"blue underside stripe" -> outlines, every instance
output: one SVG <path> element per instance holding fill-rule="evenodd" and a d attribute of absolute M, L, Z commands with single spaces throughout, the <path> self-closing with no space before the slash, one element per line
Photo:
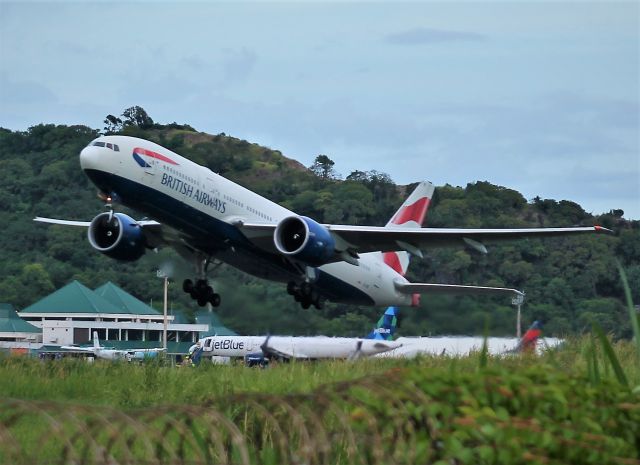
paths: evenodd
<path fill-rule="evenodd" d="M 268 260 L 275 266 L 280 262 L 276 257 L 254 246 L 237 228 L 196 209 L 172 197 L 147 186 L 113 174 L 97 170 L 85 170 L 86 175 L 105 193 L 115 193 L 124 205 L 149 215 L 158 221 L 168 225 L 193 238 L 192 246 L 205 252 L 213 254 L 232 245 L 236 247 L 238 253 L 244 252 Z M 330 301 L 360 305 L 373 305 L 374 301 L 365 293 L 328 273 L 318 270 L 318 279 L 313 285 Z M 292 274 L 291 279 L 299 278 L 299 275 Z M 290 271 L 283 267 L 284 272 Z"/>

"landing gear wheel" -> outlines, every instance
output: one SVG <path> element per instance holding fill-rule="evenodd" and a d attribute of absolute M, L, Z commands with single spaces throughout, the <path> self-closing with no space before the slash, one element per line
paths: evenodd
<path fill-rule="evenodd" d="M 311 303 L 310 301 L 305 299 L 301 303 L 302 308 L 305 309 L 309 309 L 311 305 Z"/>
<path fill-rule="evenodd" d="M 207 302 L 207 300 L 203 297 L 199 297 L 198 296 L 197 301 L 198 306 L 202 307 L 206 306 Z"/>
<path fill-rule="evenodd" d="M 190 279 L 185 279 L 183 282 L 183 291 L 186 293 L 191 293 L 194 287 L 193 281 Z"/>
<path fill-rule="evenodd" d="M 215 293 L 214 293 L 210 296 L 209 301 L 213 307 L 217 307 L 219 306 L 221 302 L 221 298 L 219 294 Z"/>
<path fill-rule="evenodd" d="M 290 281 L 287 285 L 287 293 L 290 295 L 295 295 L 297 290 L 297 286 L 295 282 L 294 281 Z"/>

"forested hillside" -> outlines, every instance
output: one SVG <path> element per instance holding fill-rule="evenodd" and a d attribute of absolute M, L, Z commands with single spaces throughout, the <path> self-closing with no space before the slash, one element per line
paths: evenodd
<path fill-rule="evenodd" d="M 490 246 L 488 256 L 463 247 L 428 251 L 424 260 L 413 259 L 408 278 L 415 281 L 518 287 L 526 291 L 527 299 L 523 309 L 524 325 L 536 317 L 546 322 L 546 334 L 561 335 L 582 331 L 592 318 L 620 337 L 629 336 L 629 322 L 621 302 L 622 291 L 615 262 L 619 260 L 628 274 L 635 302 L 640 302 L 640 221 L 625 221 L 619 209 L 594 218 L 574 202 L 536 198 L 528 200 L 514 190 L 480 181 L 463 187 L 438 186 L 426 222 L 430 227 L 549 227 L 599 224 L 614 229 L 615 236 L 584 236 L 570 239 L 530 240 Z M 89 246 L 84 229 L 35 224 L 32 219 L 35 215 L 84 220 L 91 219 L 104 208 L 94 187 L 79 169 L 78 155 L 81 149 L 99 134 L 99 130 L 78 126 L 37 125 L 22 133 L 0 128 L 0 221 L 4 228 L 0 238 L 0 302 L 9 302 L 21 308 L 75 279 L 93 288 L 109 280 L 160 309 L 162 288 L 155 269 L 171 262 L 175 273 L 170 289 L 171 308 L 192 312 L 198 307 L 181 290 L 182 270 L 188 270 L 170 250 L 147 254 L 134 264 L 122 264 L 97 253 Z M 310 170 L 277 151 L 222 134 L 208 135 L 179 124 L 159 125 L 149 119 L 136 120 L 131 114 L 124 120 L 107 118 L 105 132 L 128 134 L 150 139 L 292 209 L 322 222 L 384 225 L 412 186 L 396 186 L 387 175 L 363 168 L 340 180 L 335 178 L 330 156 L 320 155 Z M 383 310 L 328 304 L 324 310 L 301 309 L 286 292 L 284 286 L 261 281 L 224 266 L 217 269 L 214 279 L 223 301 L 217 311 L 224 323 L 243 334 L 266 333 L 364 335 Z M 404 309 L 400 333 L 406 335 L 481 333 L 487 313 L 492 334 L 513 335 L 516 314 L 508 299 L 480 297 L 423 297 L 421 307 Z"/>

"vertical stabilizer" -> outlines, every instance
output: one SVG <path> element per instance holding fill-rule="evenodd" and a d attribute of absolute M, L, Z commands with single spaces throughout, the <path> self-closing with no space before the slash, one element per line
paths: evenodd
<path fill-rule="evenodd" d="M 398 318 L 398 309 L 392 306 L 387 308 L 385 312 L 378 321 L 377 326 L 367 337 L 367 339 L 392 340 L 397 326 Z"/>
<path fill-rule="evenodd" d="M 536 348 L 538 339 L 542 336 L 542 323 L 536 320 L 533 323 L 525 333 L 520 340 L 516 348 L 511 351 L 513 353 L 519 353 L 523 352 L 528 353 L 534 353 Z"/>
<path fill-rule="evenodd" d="M 93 345 L 94 349 L 100 349 L 99 341 L 97 332 L 95 330 L 93 333 Z"/>
<path fill-rule="evenodd" d="M 434 185 L 427 181 L 422 181 L 414 190 L 388 222 L 386 226 L 388 228 L 400 227 L 407 228 L 420 228 L 426 217 L 427 211 L 433 195 L 434 189 Z M 405 251 L 400 251 L 396 252 L 387 252 L 383 253 L 383 259 L 385 263 L 403 276 L 406 274 L 409 264 L 409 254 Z"/>

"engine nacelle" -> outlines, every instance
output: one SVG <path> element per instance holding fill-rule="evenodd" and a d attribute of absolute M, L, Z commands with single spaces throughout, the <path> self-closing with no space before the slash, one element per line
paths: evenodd
<path fill-rule="evenodd" d="M 335 242 L 329 231 L 323 226 L 308 217 L 300 216 L 292 216 L 284 219 L 277 225 L 274 234 L 274 240 L 277 250 L 283 254 L 288 255 L 310 266 L 320 266 L 329 262 L 333 256 L 335 249 Z"/>
<path fill-rule="evenodd" d="M 111 214 L 106 212 L 98 215 L 91 221 L 88 231 L 88 238 L 90 243 L 95 249 L 112 258 L 123 261 L 134 261 L 138 259 L 145 253 L 146 243 L 141 226 L 134 220 L 128 216 L 122 213 L 115 213 Z"/>

